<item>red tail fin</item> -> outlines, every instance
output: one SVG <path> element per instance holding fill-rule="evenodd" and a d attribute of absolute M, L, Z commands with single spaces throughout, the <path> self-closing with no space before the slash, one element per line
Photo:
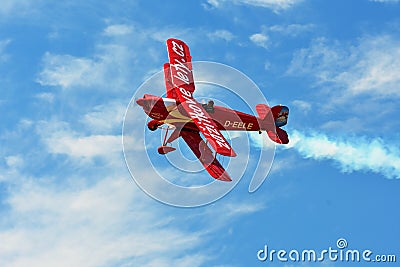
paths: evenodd
<path fill-rule="evenodd" d="M 278 105 L 273 107 L 272 108 L 271 110 L 274 118 L 275 124 L 277 127 L 281 127 L 287 124 L 288 117 L 289 113 L 289 110 L 287 106 Z"/>
<path fill-rule="evenodd" d="M 277 143 L 282 144 L 286 144 L 289 142 L 288 135 L 286 131 L 280 128 L 281 127 L 287 124 L 288 117 L 289 111 L 288 107 L 280 105 L 275 106 L 271 108 L 264 104 L 256 104 L 256 110 L 258 114 L 261 123 L 260 128 L 263 130 L 267 130 L 268 135 L 271 140 Z"/>

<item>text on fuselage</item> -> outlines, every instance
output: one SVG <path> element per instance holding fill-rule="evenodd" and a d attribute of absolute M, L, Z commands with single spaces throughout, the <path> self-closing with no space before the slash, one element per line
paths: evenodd
<path fill-rule="evenodd" d="M 253 126 L 253 123 L 248 123 L 241 121 L 233 121 L 226 120 L 224 124 L 225 129 L 227 127 L 228 127 L 240 129 L 251 130 Z"/>

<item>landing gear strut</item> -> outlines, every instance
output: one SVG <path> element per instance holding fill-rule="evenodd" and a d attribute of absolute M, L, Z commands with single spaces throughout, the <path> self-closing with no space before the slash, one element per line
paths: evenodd
<path fill-rule="evenodd" d="M 176 150 L 177 149 L 171 146 L 167 146 L 167 144 L 172 142 L 174 140 L 179 137 L 179 131 L 175 129 L 174 131 L 168 139 L 167 140 L 168 131 L 169 133 L 169 129 L 167 126 L 166 131 L 162 145 L 158 149 L 158 153 L 163 155 Z"/>

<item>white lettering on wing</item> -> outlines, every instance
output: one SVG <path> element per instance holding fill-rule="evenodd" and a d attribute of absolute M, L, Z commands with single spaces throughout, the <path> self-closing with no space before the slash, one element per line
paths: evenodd
<path fill-rule="evenodd" d="M 184 57 L 184 52 L 183 52 L 184 50 L 182 45 L 180 45 L 174 41 L 172 41 L 173 48 L 172 48 L 175 53 L 182 57 Z M 180 51 L 177 50 L 178 47 Z"/>
<path fill-rule="evenodd" d="M 218 130 L 212 120 L 204 110 L 193 98 L 191 88 L 185 87 L 185 85 L 190 85 L 193 81 L 191 70 L 187 64 L 185 56 L 185 50 L 183 45 L 178 43 L 173 40 L 172 43 L 172 50 L 178 57 L 171 55 L 170 58 L 173 62 L 171 70 L 171 75 L 173 79 L 173 82 L 177 88 L 178 86 L 180 92 L 179 97 L 181 101 L 187 104 L 188 113 L 192 119 L 199 128 L 206 138 L 211 138 L 220 147 L 228 150 L 232 149 L 223 136 Z M 182 87 L 178 84 L 182 81 Z M 180 82 L 176 81 L 179 80 Z"/>
<path fill-rule="evenodd" d="M 183 57 L 180 62 L 178 59 L 175 59 L 175 63 L 177 64 L 173 64 L 173 65 L 176 70 L 180 70 L 184 72 L 186 74 L 192 71 L 183 63 L 185 63 L 185 59 Z"/>

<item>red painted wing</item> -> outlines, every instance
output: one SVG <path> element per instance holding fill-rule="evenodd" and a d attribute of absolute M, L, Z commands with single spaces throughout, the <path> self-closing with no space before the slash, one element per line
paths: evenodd
<path fill-rule="evenodd" d="M 189 48 L 183 41 L 176 39 L 171 38 L 166 41 L 168 53 L 169 61 L 169 66 L 170 80 L 174 87 L 183 87 L 187 91 L 193 93 L 195 89 L 193 77 L 192 70 L 191 58 Z"/>
<path fill-rule="evenodd" d="M 168 39 L 167 44 L 170 68 L 169 69 L 170 77 L 177 99 L 199 129 L 210 143 L 217 153 L 222 155 L 235 157 L 236 155 L 230 145 L 218 129 L 212 118 L 210 116 L 198 102 L 194 100 L 193 95 L 195 88 L 193 79 L 191 58 L 188 46 L 183 41 L 175 39 Z"/>
<path fill-rule="evenodd" d="M 163 67 L 164 71 L 164 77 L 166 89 L 166 97 L 169 98 L 177 99 L 177 95 L 176 94 L 174 85 L 172 84 L 170 67 L 169 63 L 165 63 Z"/>
<path fill-rule="evenodd" d="M 228 174 L 223 167 L 219 162 L 214 156 L 212 152 L 205 142 L 203 141 L 198 132 L 186 131 L 184 130 L 179 133 L 200 161 L 211 176 L 216 179 L 224 181 L 232 181 Z"/>

